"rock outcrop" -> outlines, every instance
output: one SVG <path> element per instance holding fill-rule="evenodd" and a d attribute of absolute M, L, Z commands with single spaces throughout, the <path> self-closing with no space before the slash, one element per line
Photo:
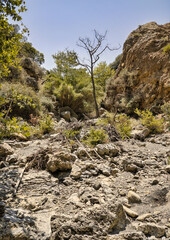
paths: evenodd
<path fill-rule="evenodd" d="M 135 108 L 146 109 L 152 109 L 155 113 L 159 112 L 159 106 L 166 102 L 168 102 L 170 98 L 170 51 L 168 47 L 170 44 L 170 23 L 159 25 L 154 22 L 150 22 L 139 27 L 130 34 L 124 44 L 122 57 L 116 73 L 113 79 L 109 83 L 104 104 L 108 111 L 116 106 L 119 112 L 133 113 Z"/>

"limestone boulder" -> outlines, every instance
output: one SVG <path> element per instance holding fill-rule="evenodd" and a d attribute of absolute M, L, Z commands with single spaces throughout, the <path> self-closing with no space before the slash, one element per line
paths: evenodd
<path fill-rule="evenodd" d="M 0 157 L 5 157 L 5 156 L 13 154 L 14 150 L 10 147 L 10 145 L 6 143 L 2 143 L 1 145 L 0 143 Z"/>
<path fill-rule="evenodd" d="M 51 172 L 62 171 L 70 170 L 72 169 L 72 165 L 76 158 L 76 156 L 75 155 L 68 152 L 60 151 L 62 152 L 59 152 L 55 154 L 49 156 L 49 159 L 47 163 L 47 170 Z"/>
<path fill-rule="evenodd" d="M 111 157 L 118 155 L 119 151 L 118 147 L 114 144 L 113 143 L 109 143 L 107 144 L 98 144 L 96 147 L 96 151 L 97 151 L 99 155 L 103 156 L 105 155 L 109 155 Z"/>

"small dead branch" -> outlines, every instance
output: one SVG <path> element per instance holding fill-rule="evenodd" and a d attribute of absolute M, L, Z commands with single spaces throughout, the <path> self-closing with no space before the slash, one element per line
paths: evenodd
<path fill-rule="evenodd" d="M 90 155 L 84 146 L 77 138 L 76 136 L 75 138 L 78 144 L 82 147 L 83 147 L 83 148 L 88 156 L 93 162 L 94 160 Z"/>
<path fill-rule="evenodd" d="M 97 152 L 95 149 L 93 150 L 98 157 L 102 160 L 104 160 Z"/>
<path fill-rule="evenodd" d="M 27 163 L 21 173 L 16 185 L 13 195 L 15 197 L 19 188 L 20 184 L 22 180 L 23 176 L 28 164 Z"/>

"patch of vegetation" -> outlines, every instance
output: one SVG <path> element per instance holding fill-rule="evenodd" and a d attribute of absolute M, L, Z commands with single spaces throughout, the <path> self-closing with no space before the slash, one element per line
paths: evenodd
<path fill-rule="evenodd" d="M 35 114 L 39 114 L 40 108 L 39 98 L 33 90 L 27 86 L 25 86 L 21 84 L 16 84 L 4 83 L 1 85 L 0 92 L 0 96 L 1 100 L 0 105 L 0 112 L 4 113 L 4 117 L 11 116 L 21 117 L 28 120 L 31 113 L 37 115 Z"/>
<path fill-rule="evenodd" d="M 138 109 L 136 109 L 135 112 L 140 118 L 141 123 L 149 129 L 150 129 L 152 133 L 159 133 L 163 132 L 164 126 L 164 119 L 156 119 L 156 118 L 151 111 L 148 110 L 142 111 Z"/>
<path fill-rule="evenodd" d="M 108 136 L 104 130 L 102 129 L 97 129 L 91 128 L 90 131 L 83 141 L 86 144 L 92 147 L 94 147 L 98 144 L 106 143 L 109 137 Z"/>
<path fill-rule="evenodd" d="M 20 60 L 18 57 L 19 50 L 21 49 L 22 43 L 21 39 L 23 38 L 23 33 L 27 31 L 26 30 L 25 28 L 22 29 L 22 33 L 18 33 L 16 30 L 16 25 L 13 25 L 9 23 L 9 17 L 14 21 L 21 22 L 22 19 L 21 14 L 22 12 L 26 11 L 25 2 L 24 0 L 16 0 L 14 1 L 10 0 L 6 1 L 2 0 L 4 1 L 0 1 L 0 78 L 9 74 L 10 70 L 9 71 L 9 66 L 17 66 Z"/>
<path fill-rule="evenodd" d="M 52 132 L 54 129 L 54 123 L 51 117 L 51 116 L 46 115 L 38 119 L 36 125 L 32 125 L 32 124 L 25 121 L 20 117 L 18 118 L 14 117 L 5 119 L 3 114 L 1 111 L 0 116 L 0 137 L 1 139 L 6 138 L 10 138 L 14 136 L 14 134 L 21 134 L 27 138 L 34 137 L 32 136 L 40 137 L 44 134 Z"/>
<path fill-rule="evenodd" d="M 80 133 L 80 131 L 79 130 L 75 131 L 77 130 L 68 129 L 70 130 L 66 130 L 64 133 L 67 139 L 69 139 L 74 140 L 76 136 L 77 137 L 78 137 Z"/>
<path fill-rule="evenodd" d="M 163 52 L 166 53 L 170 53 L 170 44 L 168 44 L 163 48 Z"/>
<path fill-rule="evenodd" d="M 170 118 L 170 102 L 166 102 L 168 103 L 164 103 L 161 107 L 162 112 L 168 117 Z"/>
<path fill-rule="evenodd" d="M 120 114 L 116 116 L 115 126 L 117 130 L 120 134 L 120 135 L 123 140 L 130 137 L 130 134 L 132 130 L 130 118 L 125 114 Z"/>
<path fill-rule="evenodd" d="M 130 137 L 131 130 L 132 130 L 130 118 L 125 114 L 119 114 L 115 116 L 114 117 L 114 113 L 112 113 L 106 112 L 106 114 L 105 118 L 99 118 L 97 121 L 97 125 L 106 126 L 109 124 L 113 125 L 120 134 L 121 138 L 124 139 Z"/>
<path fill-rule="evenodd" d="M 6 119 L 3 118 L 2 113 L 0 115 L 0 138 L 9 138 L 13 137 L 13 134 L 20 133 L 27 138 L 28 138 L 33 135 L 34 135 L 35 131 L 34 127 L 27 123 L 27 122 L 20 118 L 15 118 L 14 116 L 11 120 L 10 118 Z"/>
<path fill-rule="evenodd" d="M 84 98 L 82 94 L 80 93 L 76 93 L 72 85 L 64 83 L 63 84 L 62 83 L 58 89 L 55 89 L 54 94 L 56 96 L 56 100 L 58 100 L 60 104 L 61 107 L 69 106 L 73 111 L 77 113 L 82 112 L 83 112 L 84 108 Z"/>
<path fill-rule="evenodd" d="M 42 135 L 45 134 L 52 132 L 54 129 L 54 122 L 51 116 L 47 114 L 44 115 L 44 116 L 40 118 L 38 129 L 38 133 Z"/>
<path fill-rule="evenodd" d="M 99 125 L 107 126 L 109 124 L 114 125 L 115 123 L 114 118 L 114 114 L 112 113 L 106 112 L 105 115 L 106 116 L 102 118 L 98 118 L 97 121 L 97 125 L 98 125 L 101 126 Z"/>

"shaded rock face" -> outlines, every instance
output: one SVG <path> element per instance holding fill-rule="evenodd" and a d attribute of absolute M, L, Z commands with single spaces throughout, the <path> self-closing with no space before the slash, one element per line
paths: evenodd
<path fill-rule="evenodd" d="M 151 22 L 144 25 L 140 26 L 130 34 L 124 44 L 122 58 L 118 69 L 114 77 L 109 83 L 104 104 L 107 109 L 112 109 L 116 104 L 119 112 L 133 113 L 135 108 L 137 107 L 141 109 L 152 108 L 153 111 L 158 112 L 159 110 L 159 106 L 165 102 L 167 102 L 170 97 L 170 63 L 169 65 L 170 57 L 170 51 L 164 51 L 164 47 L 168 45 L 170 42 L 169 38 L 170 34 L 170 23 L 159 25 L 155 22 Z"/>
<path fill-rule="evenodd" d="M 36 90 L 39 90 L 39 85 L 38 87 L 39 83 L 38 85 L 40 79 L 41 79 L 43 75 L 41 70 L 39 66 L 34 62 L 33 61 L 31 58 L 23 58 L 21 61 L 21 65 L 24 71 L 24 75 L 26 76 L 26 82 L 28 86 L 30 86 Z"/>

